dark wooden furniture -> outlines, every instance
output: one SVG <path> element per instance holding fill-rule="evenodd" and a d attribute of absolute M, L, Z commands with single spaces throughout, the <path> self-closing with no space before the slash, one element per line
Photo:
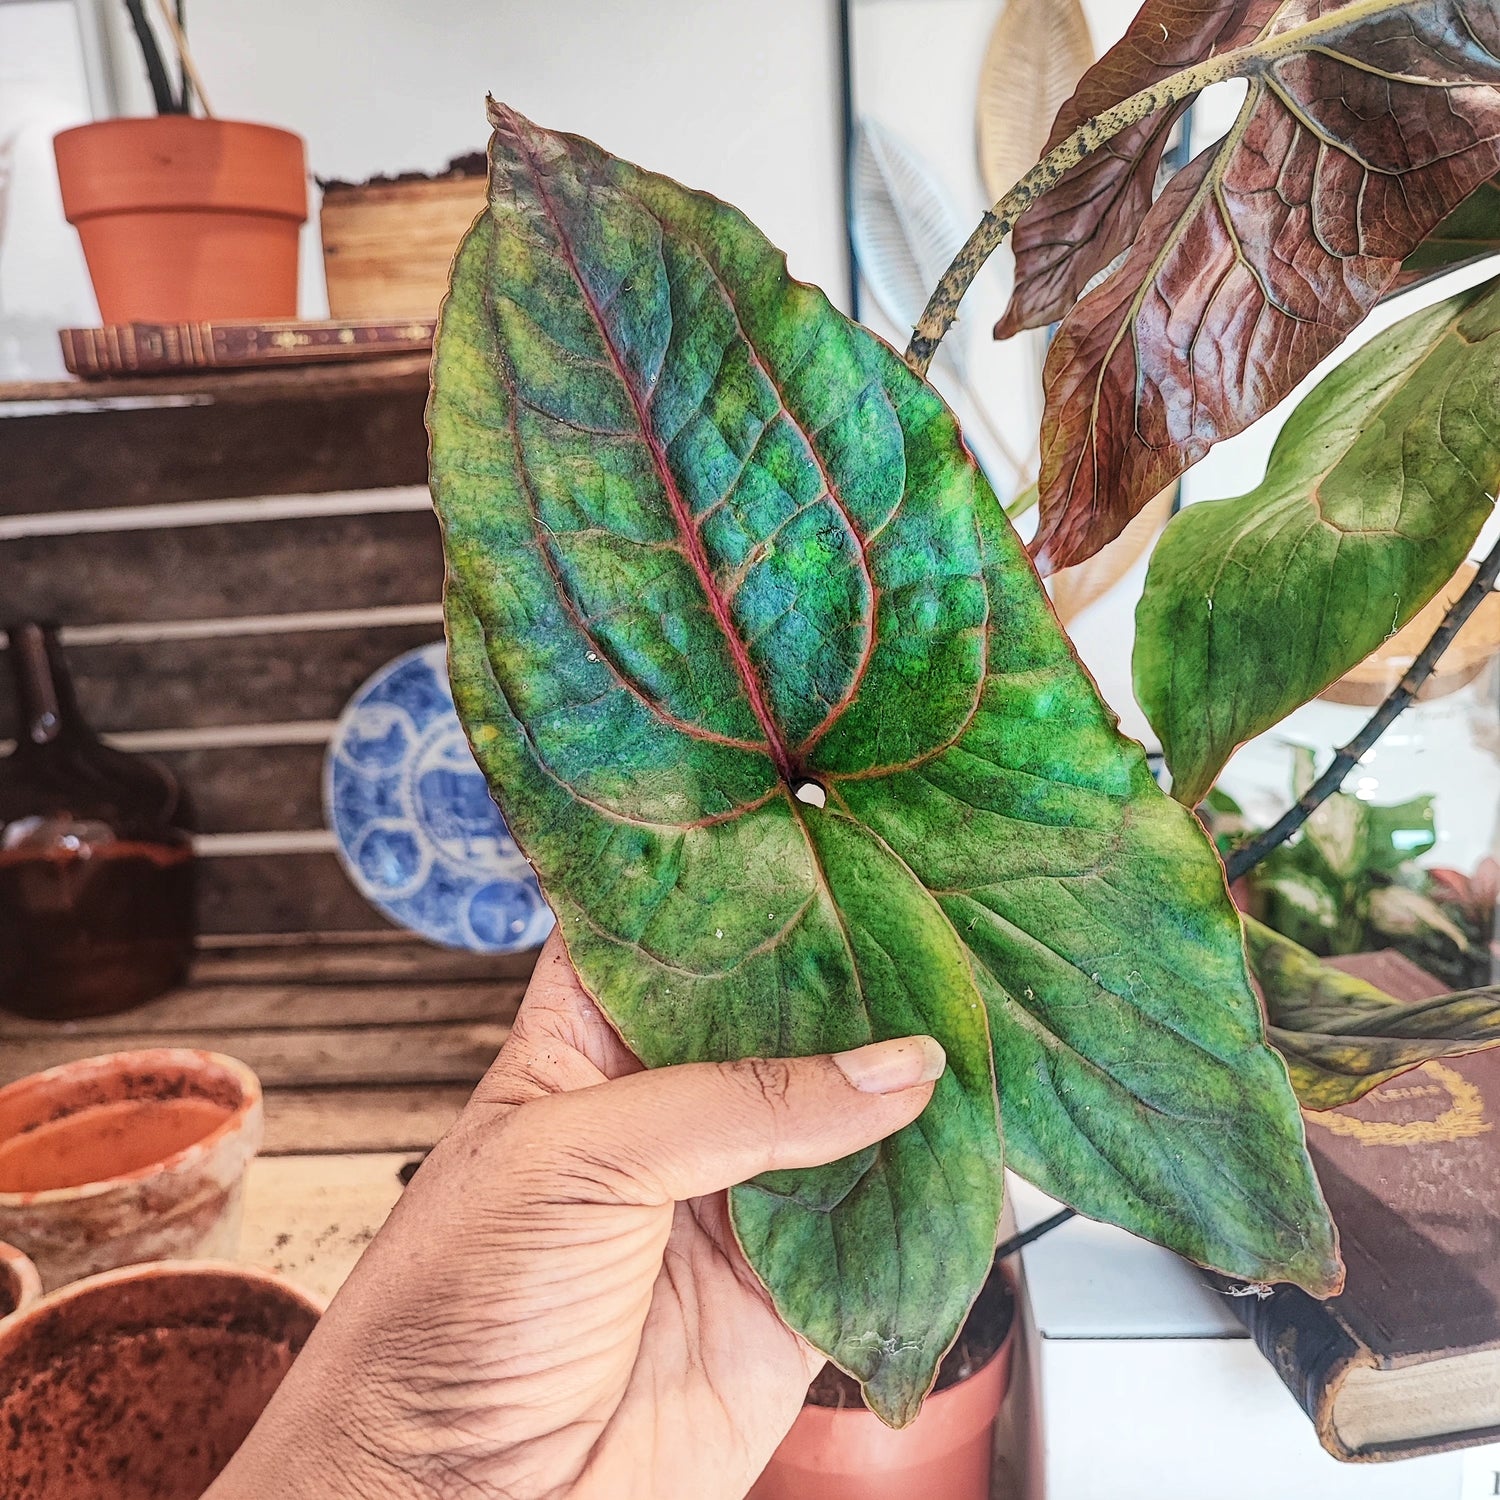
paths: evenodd
<path fill-rule="evenodd" d="M 267 1146 L 248 1183 L 243 1259 L 279 1268 L 323 1296 L 332 1293 L 401 1191 L 399 1170 L 435 1143 L 502 1044 L 535 955 L 496 958 L 441 952 L 392 929 L 348 884 L 322 824 L 322 758 L 337 713 L 362 680 L 394 654 L 441 638 L 441 551 L 425 487 L 427 360 L 403 357 L 365 365 L 0 388 L 0 617 L 58 620 L 84 713 L 106 737 L 157 756 L 179 773 L 192 798 L 201 864 L 201 954 L 188 986 L 126 1016 L 55 1026 L 0 1016 L 0 1083 L 75 1057 L 138 1046 L 183 1045 L 229 1052 L 253 1066 L 267 1090 Z M 0 687 L 0 741 L 14 734 L 14 706 Z"/>

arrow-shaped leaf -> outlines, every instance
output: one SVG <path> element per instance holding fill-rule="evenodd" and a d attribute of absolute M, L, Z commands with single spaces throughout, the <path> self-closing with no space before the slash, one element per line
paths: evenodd
<path fill-rule="evenodd" d="M 1419 611 L 1453 576 L 1485 520 L 1500 482 L 1500 283 L 1491 283 L 1401 320 L 1332 371 L 1298 406 L 1279 436 L 1262 483 L 1244 496 L 1188 507 L 1171 521 L 1153 555 L 1137 616 L 1134 668 L 1136 695 L 1162 742 L 1177 797 L 1192 806 L 1206 793 L 1234 749 L 1328 687 Z"/>
<path fill-rule="evenodd" d="M 1018 297 L 1034 301 L 1006 316 L 1005 329 L 1051 314 L 1124 244 L 1132 246 L 1118 270 L 1068 311 L 1047 360 L 1040 527 L 1032 549 L 1048 569 L 1076 563 L 1109 541 L 1147 501 L 1219 441 L 1241 430 L 1276 403 L 1362 320 L 1436 224 L 1500 168 L 1500 15 L 1490 0 L 1226 0 L 1205 10 L 1173 0 L 1151 0 L 1119 43 L 1085 78 L 1058 127 L 1105 95 L 1158 83 L 1167 63 L 1205 59 L 1200 84 L 1227 75 L 1249 78 L 1248 95 L 1231 130 L 1173 179 L 1147 212 L 1144 195 L 1171 109 L 1160 110 L 1065 177 L 1017 228 Z"/>
<path fill-rule="evenodd" d="M 494 107 L 489 206 L 461 247 L 438 341 L 432 402 L 433 482 L 448 554 L 451 663 L 459 711 L 512 830 L 539 871 L 581 979 L 645 1062 L 800 1053 L 925 1029 L 946 1047 L 950 1066 L 923 1118 L 879 1147 L 820 1171 L 779 1174 L 735 1191 L 732 1218 L 748 1257 L 793 1325 L 863 1382 L 874 1409 L 897 1424 L 912 1417 L 990 1264 L 1000 1203 L 999 1072 L 1010 1161 L 1051 1193 L 1235 1274 L 1332 1290 L 1340 1272 L 1283 1065 L 1266 1045 L 1221 867 L 1194 819 L 1158 792 L 1139 746 L 1121 737 L 1051 614 L 1039 581 L 939 399 L 887 346 L 837 313 L 736 210 Z"/>
<path fill-rule="evenodd" d="M 1270 1041 L 1285 1056 L 1298 1099 L 1307 1110 L 1331 1109 L 1356 1100 L 1386 1080 L 1432 1059 L 1457 1056 L 1500 1044 L 1500 985 L 1414 1002 L 1399 1001 L 1361 979 L 1325 965 L 1304 948 L 1251 919 L 1246 919 L 1247 944 L 1268 1011 Z"/>

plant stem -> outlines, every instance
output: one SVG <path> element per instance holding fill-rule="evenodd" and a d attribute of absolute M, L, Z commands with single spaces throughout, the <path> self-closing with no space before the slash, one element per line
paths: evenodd
<path fill-rule="evenodd" d="M 1060 1226 L 1076 1215 L 1076 1209 L 1064 1208 L 1055 1214 L 1022 1232 L 1001 1243 L 997 1248 L 994 1259 L 997 1264 Z"/>
<path fill-rule="evenodd" d="M 1021 215 L 1071 169 L 1127 129 L 1172 104 L 1189 99 L 1213 83 L 1264 71 L 1276 60 L 1305 50 L 1309 45 L 1371 17 L 1402 8 L 1409 0 L 1349 0 L 1343 5 L 1315 19 L 1194 64 L 1118 102 L 1084 122 L 1042 158 L 983 217 L 939 281 L 914 330 L 904 357 L 910 368 L 924 376 L 941 341 L 955 319 L 960 302 L 988 257 L 1003 243 Z"/>
<path fill-rule="evenodd" d="M 148 80 L 158 114 L 172 114 L 181 112 L 162 58 L 158 43 L 145 12 L 143 0 L 125 0 L 125 5 L 141 49 Z"/>
<path fill-rule="evenodd" d="M 1408 707 L 1459 630 L 1493 587 L 1500 572 L 1500 541 L 1485 558 L 1471 583 L 1449 609 L 1444 618 L 1404 676 L 1354 738 L 1338 750 L 1331 764 L 1273 826 L 1230 854 L 1225 865 L 1231 883 L 1246 874 L 1301 827 L 1308 817 L 1335 791 L 1390 724 Z"/>

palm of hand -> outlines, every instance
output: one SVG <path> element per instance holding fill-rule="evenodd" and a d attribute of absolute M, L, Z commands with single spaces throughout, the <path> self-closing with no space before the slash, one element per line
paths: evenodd
<path fill-rule="evenodd" d="M 381 1331 L 367 1335 L 373 1391 L 403 1414 L 379 1439 L 389 1461 L 439 1495 L 557 1496 L 704 1500 L 741 1498 L 794 1418 L 821 1358 L 783 1324 L 732 1239 L 724 1193 L 675 1204 L 643 1175 L 593 1163 L 570 1143 L 549 1138 L 549 1098 L 639 1071 L 639 1066 L 584 993 L 556 940 L 545 950 L 512 1038 L 455 1129 L 428 1159 L 361 1271 L 360 1303 L 378 1299 Z M 463 1225 L 461 1233 L 434 1244 L 423 1228 L 433 1222 Z M 399 1292 L 399 1311 L 380 1291 Z"/>

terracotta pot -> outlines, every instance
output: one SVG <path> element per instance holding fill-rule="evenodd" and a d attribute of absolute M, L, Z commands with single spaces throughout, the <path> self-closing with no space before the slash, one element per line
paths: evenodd
<path fill-rule="evenodd" d="M 0 1322 L 26 1309 L 42 1295 L 42 1286 L 39 1274 L 34 1264 L 23 1252 L 8 1244 L 0 1243 Z"/>
<path fill-rule="evenodd" d="M 135 1266 L 88 1279 L 46 1298 L 0 1328 L 0 1490 L 7 1500 L 198 1500 L 243 1441 L 312 1332 L 321 1309 L 306 1295 L 269 1274 L 226 1264 Z"/>
<path fill-rule="evenodd" d="M 261 1086 L 249 1068 L 231 1058 L 200 1051 L 165 1049 L 113 1054 L 63 1065 L 0 1088 L 0 1237 L 20 1247 L 34 1260 L 48 1289 L 117 1266 L 153 1260 L 232 1256 L 237 1250 L 244 1174 L 263 1137 Z"/>
<path fill-rule="evenodd" d="M 263 125 L 171 115 L 97 122 L 59 133 L 54 144 L 65 214 L 79 231 L 103 322 L 291 319 L 297 315 L 298 229 L 307 218 L 307 181 L 303 141 L 293 133 Z"/>
<path fill-rule="evenodd" d="M 1000 1348 L 979 1370 L 957 1384 L 928 1397 L 918 1418 L 905 1428 L 893 1431 L 863 1407 L 836 1408 L 807 1404 L 801 1412 L 747 1500 L 911 1500 L 928 1496 L 943 1500 L 990 1500 L 995 1420 L 1009 1387 L 1018 1320 L 1014 1315 Z"/>
<path fill-rule="evenodd" d="M 358 185 L 326 184 L 320 214 L 329 309 L 333 318 L 435 318 L 447 287 L 451 265 L 460 242 L 486 203 L 486 178 L 481 175 Z"/>

